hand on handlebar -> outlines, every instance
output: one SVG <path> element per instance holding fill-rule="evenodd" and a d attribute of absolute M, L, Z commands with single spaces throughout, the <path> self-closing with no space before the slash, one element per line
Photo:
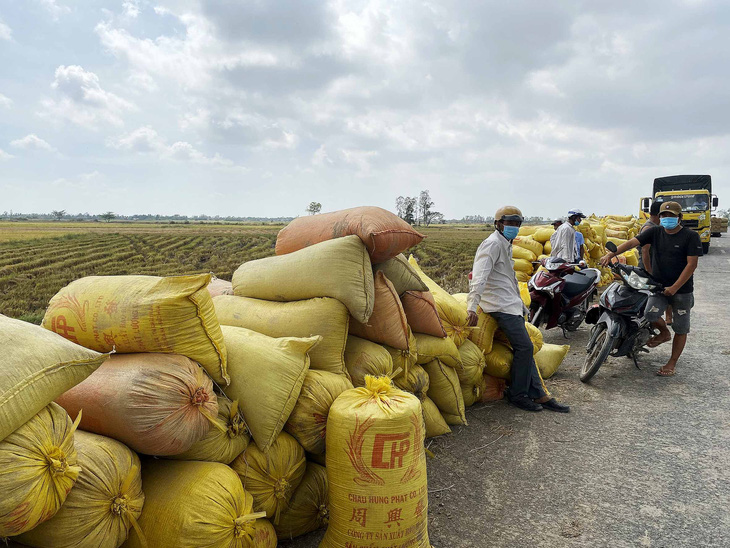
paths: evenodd
<path fill-rule="evenodd" d="M 606 267 L 610 265 L 613 258 L 615 258 L 616 254 L 612 252 L 609 252 L 609 253 L 600 258 L 600 264 L 604 267 Z"/>
<path fill-rule="evenodd" d="M 668 286 L 670 287 L 665 287 L 662 293 L 666 296 L 670 297 L 676 294 L 677 290 L 674 286 Z"/>

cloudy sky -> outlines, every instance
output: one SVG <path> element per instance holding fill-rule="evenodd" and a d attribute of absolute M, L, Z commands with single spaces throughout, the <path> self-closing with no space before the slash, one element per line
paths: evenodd
<path fill-rule="evenodd" d="M 656 176 L 684 173 L 711 173 L 723 208 L 730 204 L 730 4 L 721 1 L 615 0 L 611 2 L 498 0 L 288 0 L 3 0 L 0 4 L 0 211 L 47 212 L 53 209 L 87 212 L 299 216 L 311 200 L 322 202 L 323 212 L 362 204 L 394 208 L 395 197 L 429 189 L 437 208 L 449 218 L 492 213 L 500 204 L 515 203 L 528 215 L 557 215 L 574 206 L 595 213 L 634 213 Z"/>

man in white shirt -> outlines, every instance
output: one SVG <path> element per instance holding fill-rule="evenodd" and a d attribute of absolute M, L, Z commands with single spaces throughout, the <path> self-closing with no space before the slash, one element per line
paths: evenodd
<path fill-rule="evenodd" d="M 512 258 L 512 241 L 517 235 L 523 220 L 521 211 L 513 206 L 506 206 L 499 209 L 495 215 L 495 232 L 482 242 L 477 251 L 474 261 L 468 303 L 469 326 L 476 326 L 478 321 L 477 306 L 494 318 L 512 346 L 514 354 L 511 370 L 511 381 L 507 396 L 510 403 L 522 409 L 530 411 L 540 411 L 544 408 L 554 411 L 568 413 L 569 407 L 559 403 L 544 390 L 533 356 L 533 346 L 525 326 L 525 307 L 520 296 Z"/>
<path fill-rule="evenodd" d="M 579 225 L 582 219 L 586 217 L 580 209 L 574 209 L 568 212 L 568 217 L 567 222 L 561 224 L 556 231 L 550 238 L 551 246 L 551 257 L 563 259 L 566 263 L 576 263 L 576 231 L 575 227 Z"/>

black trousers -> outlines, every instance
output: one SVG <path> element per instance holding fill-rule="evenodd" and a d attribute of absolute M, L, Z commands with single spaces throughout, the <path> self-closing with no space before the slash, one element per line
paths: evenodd
<path fill-rule="evenodd" d="M 532 399 L 538 399 L 547 395 L 544 389 L 533 355 L 533 345 L 530 339 L 525 326 L 525 320 L 523 316 L 516 315 L 499 312 L 491 312 L 490 314 L 497 322 L 500 329 L 504 332 L 512 347 L 514 355 L 511 371 L 511 382 L 507 393 L 510 398 L 521 396 L 526 396 Z"/>

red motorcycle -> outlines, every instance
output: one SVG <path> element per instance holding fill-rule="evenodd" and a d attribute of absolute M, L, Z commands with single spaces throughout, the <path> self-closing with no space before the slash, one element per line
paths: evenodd
<path fill-rule="evenodd" d="M 546 258 L 538 262 L 543 268 L 534 274 L 527 284 L 530 292 L 531 302 L 529 313 L 529 322 L 538 328 L 544 323 L 547 330 L 558 326 L 567 331 L 576 331 L 585 318 L 589 303 L 597 292 L 597 287 L 601 277 L 601 273 L 598 269 L 590 268 L 575 269 L 581 265 L 566 262 L 562 259 L 552 258 Z"/>

